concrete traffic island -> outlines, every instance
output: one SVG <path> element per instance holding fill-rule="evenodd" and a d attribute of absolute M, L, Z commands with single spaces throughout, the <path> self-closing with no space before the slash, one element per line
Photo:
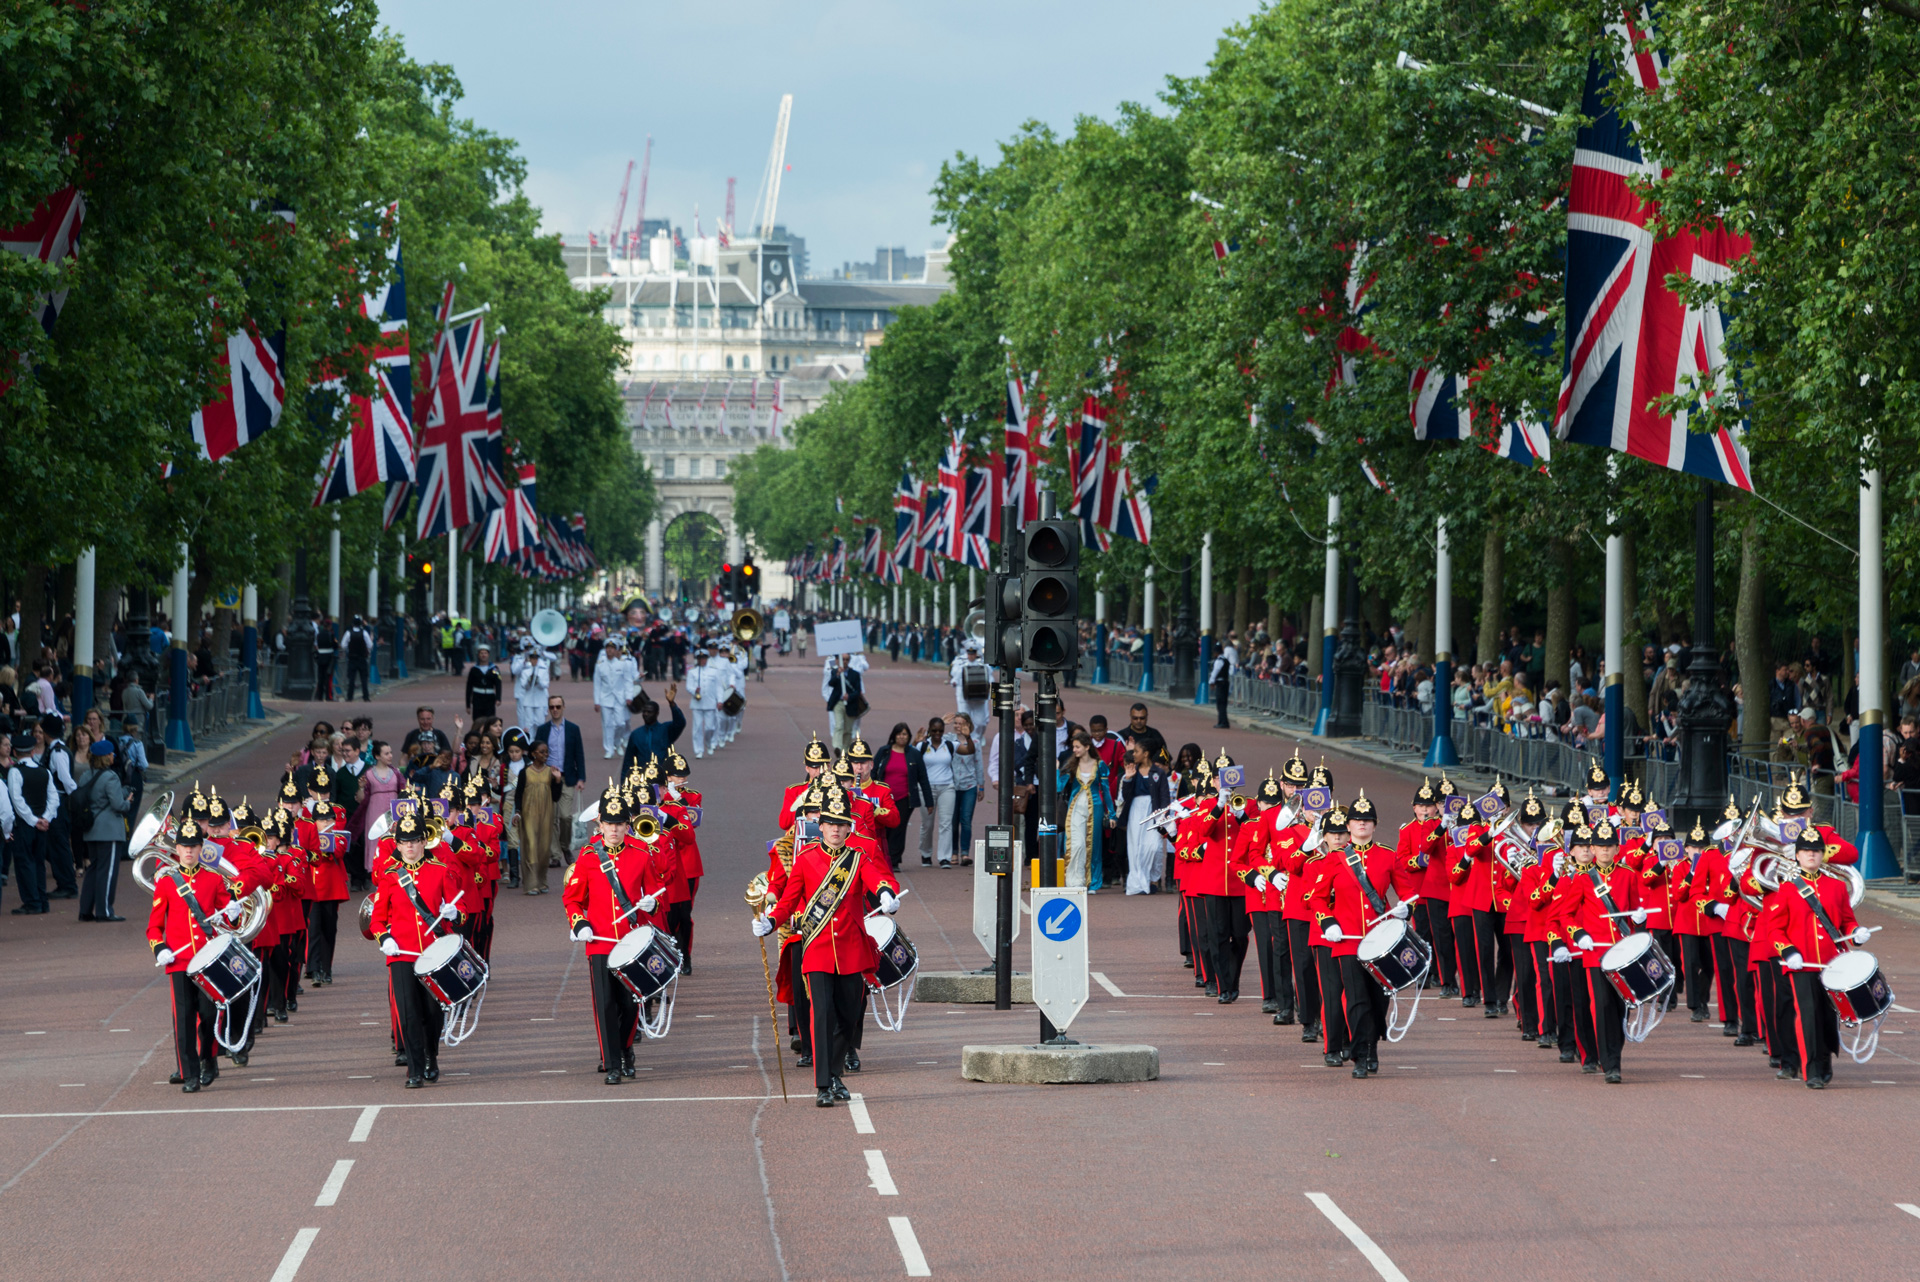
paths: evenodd
<path fill-rule="evenodd" d="M 971 1045 L 962 1047 L 962 1075 L 965 1080 L 999 1083 L 1042 1084 L 1135 1082 L 1157 1080 L 1160 1071 L 1157 1047 L 1143 1045 L 1080 1045 L 1058 1046 L 1016 1045 Z"/>
<path fill-rule="evenodd" d="M 914 1000 L 921 1004 L 992 1004 L 995 1000 L 995 976 L 991 973 L 956 971 L 929 972 L 922 970 L 915 977 Z M 1032 977 L 1026 972 L 1015 972 L 1012 977 L 1012 1001 L 1017 1004 L 1032 1004 Z"/>

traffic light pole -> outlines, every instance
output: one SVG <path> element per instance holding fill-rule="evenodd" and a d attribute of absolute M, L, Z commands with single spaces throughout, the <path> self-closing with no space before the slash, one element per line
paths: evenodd
<path fill-rule="evenodd" d="M 1004 667 L 993 691 L 994 709 L 998 717 L 998 772 L 1003 784 L 999 789 L 998 823 L 1011 834 L 1014 830 L 1012 785 L 1015 778 L 1016 712 L 1018 701 L 1017 672 Z M 999 876 L 996 887 L 995 964 L 995 1010 L 1011 1010 L 1013 982 L 1012 929 L 1015 900 L 1014 888 L 1020 874 L 1017 862 L 1010 860 L 1007 872 Z"/>
<path fill-rule="evenodd" d="M 1037 673 L 1035 760 L 1038 790 L 1037 797 L 1040 809 L 1036 835 L 1042 888 L 1057 887 L 1056 853 L 1058 844 L 1057 811 L 1058 805 L 1056 731 L 1060 709 L 1053 672 Z M 1040 1044 L 1068 1045 L 1076 1044 L 1053 1026 L 1043 1012 L 1040 1016 Z"/>

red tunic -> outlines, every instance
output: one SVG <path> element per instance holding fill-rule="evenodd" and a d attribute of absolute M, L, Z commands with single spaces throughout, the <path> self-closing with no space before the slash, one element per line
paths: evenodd
<path fill-rule="evenodd" d="M 213 937 L 199 925 L 188 906 L 179 882 L 183 875 L 164 874 L 157 880 L 147 931 L 147 938 L 156 955 L 162 947 L 173 950 L 174 957 L 165 968 L 168 974 L 184 972 L 196 951 Z M 214 915 L 232 899 L 231 886 L 217 873 L 205 867 L 197 869 L 188 880 L 187 887 L 211 926 L 215 924 Z"/>
<path fill-rule="evenodd" d="M 1232 873 L 1241 884 L 1248 912 L 1281 912 L 1284 906 L 1284 893 L 1272 885 L 1272 879 L 1280 869 L 1272 853 L 1271 826 L 1265 813 L 1253 814 L 1256 803 L 1249 802 L 1249 820 L 1240 824 L 1232 853 L 1231 864 Z M 1268 886 L 1263 891 L 1254 884 L 1256 874 L 1268 878 Z"/>
<path fill-rule="evenodd" d="M 1372 842 L 1365 846 L 1329 852 L 1318 861 L 1323 870 L 1309 895 L 1309 904 L 1319 932 L 1332 922 L 1339 925 L 1342 937 L 1328 945 L 1333 956 L 1356 956 L 1363 935 L 1386 915 L 1375 913 L 1356 876 L 1355 861 L 1384 906 L 1390 905 L 1395 850 Z"/>
<path fill-rule="evenodd" d="M 614 872 L 636 911 L 622 919 L 622 910 L 605 871 L 603 847 L 597 837 L 579 849 L 563 885 L 562 902 L 567 912 L 569 931 L 584 923 L 590 926 L 593 938 L 586 942 L 587 955 L 607 955 L 619 938 L 644 924 L 664 931 L 666 927 L 667 883 L 663 868 L 653 860 L 650 844 L 630 836 L 613 856 Z M 650 914 L 637 906 L 646 895 L 656 896 L 655 908 Z"/>
<path fill-rule="evenodd" d="M 371 925 L 377 942 L 384 942 L 388 938 L 394 939 L 402 951 L 399 960 L 417 955 L 441 933 L 441 920 L 436 914 L 424 922 L 406 889 L 406 881 L 411 880 L 414 889 L 430 914 L 435 914 L 450 894 L 447 888 L 448 872 L 447 867 L 429 855 L 411 870 L 402 864 L 389 871 L 377 884 Z"/>
<path fill-rule="evenodd" d="M 1199 858 L 1185 887 L 1190 893 L 1217 895 L 1244 895 L 1245 888 L 1231 871 L 1231 852 L 1242 822 L 1223 801 L 1216 799 L 1211 806 L 1202 809 L 1196 819 L 1197 851 Z M 1248 803 L 1249 811 L 1257 803 Z"/>
<path fill-rule="evenodd" d="M 806 948 L 802 964 L 802 973 L 863 974 L 876 968 L 878 955 L 864 925 L 868 894 L 877 894 L 883 889 L 897 893 L 897 884 L 889 874 L 883 874 L 863 851 L 854 861 L 851 878 L 829 919 Z M 773 915 L 774 922 L 797 925 L 796 918 L 803 912 L 816 889 L 825 881 L 836 857 L 826 847 L 810 843 L 797 855 Z"/>
<path fill-rule="evenodd" d="M 344 850 L 336 851 L 325 849 L 320 835 L 338 829 L 339 812 L 335 810 L 323 823 L 306 816 L 295 819 L 295 843 L 306 853 L 313 870 L 313 899 L 322 902 L 344 901 L 349 895 L 349 883 L 344 862 Z"/>
<path fill-rule="evenodd" d="M 1849 942 L 1848 937 L 1858 924 L 1853 912 L 1847 887 L 1838 878 L 1817 876 L 1809 882 L 1803 878 L 1782 882 L 1777 897 L 1782 910 L 1770 942 L 1781 958 L 1796 953 L 1809 963 L 1824 964 L 1834 960 Z M 1840 936 L 1837 940 L 1830 935 L 1808 902 L 1809 890 L 1816 897 L 1826 916 Z"/>
<path fill-rule="evenodd" d="M 1585 950 L 1585 964 L 1590 970 L 1599 968 L 1607 946 L 1617 942 L 1637 930 L 1630 918 L 1606 916 L 1609 911 L 1625 912 L 1643 906 L 1639 876 L 1634 870 L 1616 865 L 1609 871 L 1596 865 L 1592 871 L 1566 878 L 1571 887 L 1567 916 L 1574 926 L 1574 939 L 1577 943 L 1583 936 L 1598 942 L 1600 946 Z M 1611 911 L 1602 897 L 1603 889 L 1611 903 Z"/>

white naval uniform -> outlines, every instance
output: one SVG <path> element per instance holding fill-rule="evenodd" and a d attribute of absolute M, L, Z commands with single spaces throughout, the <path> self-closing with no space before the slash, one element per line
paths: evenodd
<path fill-rule="evenodd" d="M 632 656 L 624 653 L 611 658 L 603 650 L 595 667 L 593 677 L 594 701 L 600 715 L 603 734 L 603 757 L 609 759 L 623 754 L 631 716 L 627 705 L 639 683 L 638 667 Z"/>
<path fill-rule="evenodd" d="M 720 718 L 718 707 L 727 686 L 726 676 L 709 660 L 705 665 L 697 663 L 687 671 L 686 684 L 692 714 L 694 757 L 701 758 L 717 748 Z"/>

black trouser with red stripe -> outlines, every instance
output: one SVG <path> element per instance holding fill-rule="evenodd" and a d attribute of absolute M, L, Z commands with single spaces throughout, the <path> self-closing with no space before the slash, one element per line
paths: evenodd
<path fill-rule="evenodd" d="M 690 953 L 692 934 L 692 901 L 690 899 L 669 904 L 667 918 L 668 931 L 674 938 L 682 956 L 683 970 L 690 966 L 691 958 Z"/>
<path fill-rule="evenodd" d="M 1473 914 L 1475 948 L 1478 960 L 1479 990 L 1485 1004 L 1490 1008 L 1506 1005 L 1509 1001 L 1514 971 L 1514 959 L 1508 939 L 1503 930 L 1503 914 L 1488 910 L 1475 909 Z"/>
<path fill-rule="evenodd" d="M 1724 1024 L 1732 1026 L 1741 1022 L 1737 984 L 1734 976 L 1729 936 L 1723 934 L 1712 937 L 1712 952 L 1717 984 L 1719 1017 Z"/>
<path fill-rule="evenodd" d="M 1605 1072 L 1620 1071 L 1624 1036 L 1625 1002 L 1600 967 L 1586 967 L 1585 976 L 1591 996 L 1591 1017 L 1599 1066 Z"/>
<path fill-rule="evenodd" d="M 1262 1001 L 1276 1001 L 1279 1013 L 1288 1014 L 1294 1010 L 1294 990 L 1289 957 L 1289 942 L 1280 911 L 1263 911 L 1248 913 L 1254 944 L 1254 956 L 1260 977 Z"/>
<path fill-rule="evenodd" d="M 1683 933 L 1679 934 L 1686 1003 L 1690 1013 L 1705 1014 L 1714 972 L 1714 958 L 1713 941 L 1717 936 Z"/>
<path fill-rule="evenodd" d="M 389 961 L 390 990 L 399 1018 L 402 1049 L 407 1056 L 409 1077 L 420 1077 L 428 1066 L 437 1062 L 437 1050 L 444 1023 L 444 1014 L 437 1000 L 424 987 L 413 971 L 413 958 L 401 957 Z"/>
<path fill-rule="evenodd" d="M 790 1034 L 800 1040 L 800 1055 L 813 1055 L 813 1045 L 810 995 L 802 968 L 804 947 L 795 939 L 785 949 L 790 982 L 789 1024 Z"/>
<path fill-rule="evenodd" d="M 841 1074 L 846 1056 L 854 1044 L 854 1034 L 864 1010 L 864 978 L 861 974 L 843 975 L 824 972 L 806 974 L 812 1019 L 812 1042 L 815 1049 L 814 1064 L 816 1090 L 828 1089 L 833 1078 Z"/>
<path fill-rule="evenodd" d="M 1535 1029 L 1537 1040 L 1556 1045 L 1560 1038 L 1557 994 L 1551 959 L 1552 946 L 1544 940 L 1523 944 L 1529 958 L 1533 981 L 1531 987 L 1534 998 Z"/>
<path fill-rule="evenodd" d="M 1832 1056 L 1839 1045 L 1838 1016 L 1821 983 L 1819 971 L 1803 970 L 1783 970 L 1791 1019 L 1787 1037 L 1790 1047 L 1782 1062 L 1791 1059 L 1805 1080 L 1832 1080 Z"/>
<path fill-rule="evenodd" d="M 1433 949 L 1435 977 L 1442 988 L 1455 984 L 1456 966 L 1454 936 L 1446 914 L 1446 901 L 1423 898 L 1413 906 L 1415 928 Z"/>
<path fill-rule="evenodd" d="M 1328 1054 L 1348 1050 L 1355 1061 L 1376 1055 L 1382 1026 L 1385 995 L 1380 985 L 1360 964 L 1357 956 L 1332 956 L 1329 949 L 1315 949 L 1327 954 L 1323 965 L 1326 1039 Z"/>
<path fill-rule="evenodd" d="M 607 954 L 589 955 L 590 987 L 603 1072 L 620 1070 L 631 1055 L 638 1023 L 638 1007 L 631 994 L 607 965 Z"/>
<path fill-rule="evenodd" d="M 183 970 L 170 973 L 177 1069 L 185 1081 L 196 1080 L 202 1070 L 216 1070 L 217 1048 L 214 1036 L 215 1005 Z"/>
<path fill-rule="evenodd" d="M 317 979 L 330 980 L 335 948 L 340 901 L 323 901 L 315 899 L 309 903 L 309 940 L 306 971 Z"/>
<path fill-rule="evenodd" d="M 1577 1046 L 1580 1063 L 1584 1065 L 1598 1062 L 1598 1046 L 1595 1029 L 1595 1016 L 1592 997 L 1593 989 L 1588 980 L 1588 972 L 1580 951 L 1575 951 L 1573 959 L 1569 964 L 1568 978 L 1572 989 L 1572 999 Z"/>
<path fill-rule="evenodd" d="M 1562 1053 L 1579 1050 L 1579 1023 L 1576 1010 L 1576 992 L 1581 986 L 1576 970 L 1578 963 L 1571 960 L 1567 962 L 1550 962 L 1550 973 L 1552 981 L 1557 1044 Z M 1550 955 L 1556 945 L 1548 942 L 1546 949 Z"/>
<path fill-rule="evenodd" d="M 1216 984 L 1219 993 L 1237 993 L 1242 967 L 1248 946 L 1248 917 L 1243 896 L 1208 894 L 1196 897 L 1202 905 L 1212 966 L 1209 976 Z"/>
<path fill-rule="evenodd" d="M 1480 961 L 1475 940 L 1473 917 L 1470 913 L 1450 917 L 1447 920 L 1454 944 L 1459 976 L 1458 983 L 1462 998 L 1477 1000 L 1482 993 Z"/>
<path fill-rule="evenodd" d="M 1729 986 L 1736 1011 L 1738 1033 L 1748 1037 L 1758 1036 L 1760 1021 L 1756 1013 L 1753 976 L 1749 968 L 1750 942 L 1737 936 L 1722 936 L 1731 971 Z"/>
<path fill-rule="evenodd" d="M 1311 923 L 1301 920 L 1283 918 L 1286 929 L 1293 980 L 1294 1003 L 1300 1023 L 1310 1028 L 1321 1023 L 1323 1016 L 1322 989 L 1313 949 L 1309 943 Z"/>
<path fill-rule="evenodd" d="M 1778 1059 L 1783 1055 L 1784 1023 L 1781 1017 L 1781 972 L 1777 961 L 1764 957 L 1756 968 L 1758 983 L 1756 1010 L 1771 1059 Z"/>
<path fill-rule="evenodd" d="M 1535 969 L 1536 961 L 1532 948 L 1517 934 L 1506 935 L 1509 952 L 1514 961 L 1513 1004 L 1516 1010 L 1520 1029 L 1523 1033 L 1538 1036 L 1540 1029 L 1541 1004 L 1539 1000 L 1538 980 Z"/>

